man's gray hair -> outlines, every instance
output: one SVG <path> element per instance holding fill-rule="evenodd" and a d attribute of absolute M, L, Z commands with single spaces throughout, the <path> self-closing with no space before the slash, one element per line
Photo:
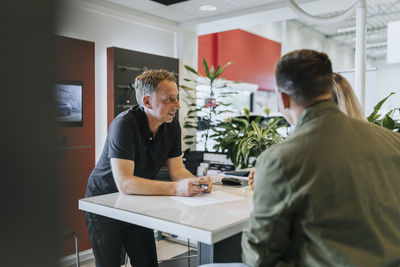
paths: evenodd
<path fill-rule="evenodd" d="M 176 78 L 174 74 L 164 69 L 157 70 L 149 70 L 136 77 L 135 82 L 135 87 L 136 97 L 138 104 L 142 106 L 144 105 L 142 100 L 144 96 L 150 96 L 156 93 L 158 89 L 158 85 L 161 81 L 165 80 L 172 81 L 176 83 Z"/>

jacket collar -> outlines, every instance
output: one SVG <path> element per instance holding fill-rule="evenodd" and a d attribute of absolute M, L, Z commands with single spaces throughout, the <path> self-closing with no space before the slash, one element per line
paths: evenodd
<path fill-rule="evenodd" d="M 309 122 L 313 120 L 321 117 L 325 115 L 334 112 L 332 113 L 340 112 L 340 111 L 337 105 L 331 100 L 324 100 L 317 102 L 310 105 L 305 108 L 300 117 L 296 126 L 296 130 L 302 127 Z"/>

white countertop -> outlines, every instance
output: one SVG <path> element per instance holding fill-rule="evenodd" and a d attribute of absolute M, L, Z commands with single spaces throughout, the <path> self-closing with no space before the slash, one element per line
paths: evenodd
<path fill-rule="evenodd" d="M 250 214 L 252 210 L 252 201 L 253 193 L 248 186 L 240 188 L 214 185 L 213 191 L 219 190 L 242 197 L 242 199 L 228 202 L 218 203 L 193 207 L 175 200 L 167 196 L 151 196 L 127 195 L 120 193 L 116 193 L 93 197 L 79 200 L 79 209 L 91 212 L 119 220 L 181 236 L 202 242 L 208 244 L 212 244 L 231 236 L 240 232 L 248 225 Z"/>

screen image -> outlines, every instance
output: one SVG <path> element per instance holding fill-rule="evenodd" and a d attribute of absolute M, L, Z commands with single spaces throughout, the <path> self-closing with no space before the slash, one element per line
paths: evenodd
<path fill-rule="evenodd" d="M 76 82 L 68 81 L 66 82 L 57 82 L 54 86 L 54 91 L 56 110 L 56 119 L 61 125 L 68 126 L 82 126 L 83 122 L 82 115 L 82 94 L 83 84 L 80 82 Z"/>

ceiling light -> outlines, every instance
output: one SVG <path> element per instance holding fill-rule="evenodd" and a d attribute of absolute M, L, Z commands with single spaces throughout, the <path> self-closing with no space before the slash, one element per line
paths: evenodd
<path fill-rule="evenodd" d="M 217 10 L 217 7 L 212 5 L 202 5 L 204 6 L 200 6 L 199 9 L 201 11 L 209 11 L 209 12 Z"/>

